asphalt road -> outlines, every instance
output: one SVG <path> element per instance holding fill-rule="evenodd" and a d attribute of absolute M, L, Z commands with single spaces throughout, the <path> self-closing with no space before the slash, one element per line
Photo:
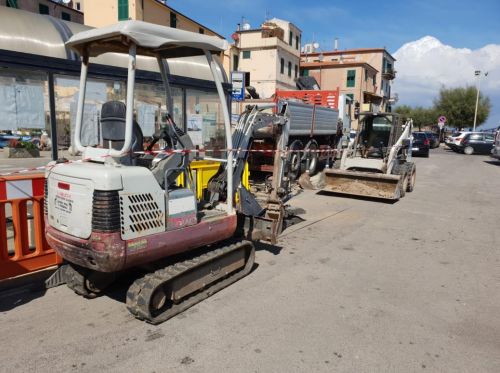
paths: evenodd
<path fill-rule="evenodd" d="M 124 288 L 117 288 L 109 295 L 93 300 L 81 299 L 64 286 L 41 293 L 25 293 L 0 299 L 0 371 L 5 372 L 169 372 L 429 372 L 500 372 L 500 164 L 491 164 L 487 156 L 465 156 L 439 149 L 433 151 L 429 159 L 417 159 L 417 185 L 415 191 L 396 204 L 341 198 L 306 192 L 295 198 L 294 204 L 305 209 L 304 221 L 285 232 L 278 247 L 260 246 L 256 256 L 257 267 L 249 276 L 162 325 L 152 326 L 134 319 L 124 307 Z"/>

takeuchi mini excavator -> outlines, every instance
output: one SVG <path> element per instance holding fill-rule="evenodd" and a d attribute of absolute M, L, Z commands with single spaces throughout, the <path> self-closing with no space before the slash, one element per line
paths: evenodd
<path fill-rule="evenodd" d="M 405 193 L 413 191 L 416 179 L 416 165 L 411 161 L 412 137 L 412 120 L 410 119 L 403 123 L 399 115 L 392 113 L 383 113 L 365 112 L 360 114 L 358 132 L 354 142 L 350 144 L 343 150 L 341 158 L 335 161 L 334 168 L 325 170 L 325 185 L 323 191 L 350 196 L 357 196 L 396 201 L 405 196 Z"/>
<path fill-rule="evenodd" d="M 78 294 L 91 298 L 100 294 L 115 278 L 118 273 L 132 267 L 140 267 L 148 272 L 130 285 L 126 299 L 127 307 L 136 318 L 159 324 L 248 274 L 254 263 L 254 247 L 251 240 L 263 240 L 274 243 L 281 231 L 284 214 L 283 158 L 277 151 L 271 189 L 264 199 L 257 200 L 241 181 L 254 133 L 263 131 L 255 122 L 244 119 L 232 134 L 225 90 L 221 82 L 224 72 L 214 55 L 227 49 L 227 42 L 218 38 L 137 21 L 125 21 L 111 26 L 82 32 L 73 36 L 66 44 L 80 54 L 82 60 L 74 145 L 82 154 L 82 162 L 58 161 L 46 170 L 46 195 L 45 202 L 46 236 L 49 243 L 65 260 L 66 264 L 59 269 L 59 275 Z M 172 119 L 172 103 L 168 75 L 168 59 L 198 55 L 205 56 L 213 77 L 222 109 L 225 132 L 225 156 L 219 156 L 220 169 L 210 182 L 204 197 L 198 201 L 189 166 L 196 157 L 213 160 L 210 155 L 197 152 L 190 138 Z M 110 52 L 129 54 L 126 102 L 112 101 L 104 103 L 101 110 L 101 130 L 103 142 L 102 146 L 83 146 L 81 138 L 89 58 Z M 146 150 L 140 126 L 134 121 L 134 91 L 136 54 L 156 58 L 163 81 L 168 112 Z M 278 134 L 286 130 L 286 118 L 277 115 L 264 124 L 264 130 Z M 165 144 L 160 152 L 151 151 L 157 142 Z M 278 136 L 278 150 L 284 150 L 285 142 Z M 182 185 L 177 181 L 182 174 L 186 183 Z"/>

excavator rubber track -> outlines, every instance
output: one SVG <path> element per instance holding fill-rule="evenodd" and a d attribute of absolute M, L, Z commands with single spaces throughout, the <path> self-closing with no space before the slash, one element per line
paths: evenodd
<path fill-rule="evenodd" d="M 249 241 L 241 240 L 223 244 L 213 245 L 213 249 L 201 255 L 179 262 L 145 275 L 134 282 L 128 290 L 126 298 L 127 309 L 137 318 L 152 324 L 159 324 L 180 313 L 240 279 L 250 273 L 254 264 L 255 252 L 253 244 Z"/>

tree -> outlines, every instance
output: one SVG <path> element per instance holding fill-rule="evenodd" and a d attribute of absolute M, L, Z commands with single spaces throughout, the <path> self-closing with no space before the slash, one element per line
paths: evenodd
<path fill-rule="evenodd" d="M 447 118 L 447 126 L 459 128 L 473 126 L 477 92 L 476 88 L 471 85 L 466 87 L 454 88 L 449 89 L 443 88 L 440 90 L 438 98 L 433 102 L 438 114 L 443 115 Z M 489 98 L 480 94 L 477 116 L 477 126 L 483 124 L 488 118 L 491 108 L 491 104 Z"/>
<path fill-rule="evenodd" d="M 404 119 L 409 118 L 413 119 L 414 127 L 418 127 L 419 131 L 422 127 L 436 125 L 438 118 L 435 108 L 426 108 L 419 106 L 415 107 L 411 107 L 407 105 L 403 105 L 396 107 L 395 112 L 401 115 Z"/>

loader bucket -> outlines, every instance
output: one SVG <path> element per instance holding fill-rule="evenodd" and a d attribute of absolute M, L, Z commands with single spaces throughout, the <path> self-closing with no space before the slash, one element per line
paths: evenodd
<path fill-rule="evenodd" d="M 341 170 L 330 169 L 324 171 L 325 175 L 325 186 L 321 191 L 336 193 L 351 196 L 357 196 L 380 199 L 393 200 L 398 200 L 400 197 L 400 175 L 388 175 L 379 173 Z"/>

